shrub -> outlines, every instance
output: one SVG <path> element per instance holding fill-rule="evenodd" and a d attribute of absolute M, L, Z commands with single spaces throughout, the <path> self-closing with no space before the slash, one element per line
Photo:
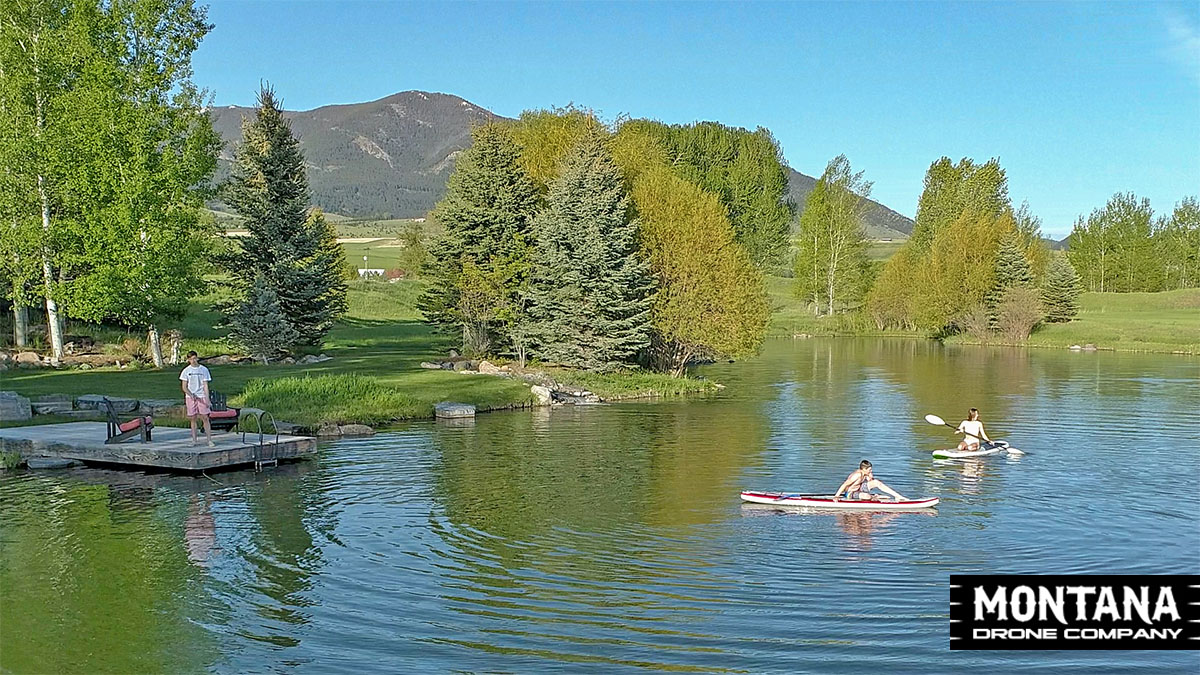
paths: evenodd
<path fill-rule="evenodd" d="M 407 276 L 405 270 L 397 268 L 386 269 L 384 275 L 384 279 L 389 280 L 403 279 Z"/>
<path fill-rule="evenodd" d="M 1044 316 L 1044 310 L 1037 290 L 1024 286 L 1009 288 L 1002 297 L 997 307 L 997 324 L 999 330 L 1007 340 L 1014 342 L 1023 342 L 1028 338 L 1034 327 L 1038 325 Z"/>
<path fill-rule="evenodd" d="M 145 342 L 137 338 L 129 337 L 123 339 L 120 345 L 120 353 L 126 356 L 131 360 L 143 360 L 146 356 L 146 347 Z"/>
<path fill-rule="evenodd" d="M 991 321 L 988 309 L 985 305 L 976 305 L 959 319 L 958 323 L 961 330 L 972 338 L 983 343 L 989 342 L 992 336 L 990 325 Z"/>

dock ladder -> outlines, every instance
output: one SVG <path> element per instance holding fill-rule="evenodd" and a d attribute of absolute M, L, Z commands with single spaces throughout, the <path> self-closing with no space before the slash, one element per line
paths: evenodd
<path fill-rule="evenodd" d="M 263 410 L 256 413 L 253 418 L 256 422 L 258 437 L 258 442 L 254 450 L 254 465 L 256 471 L 261 471 L 265 465 L 278 466 L 279 428 L 271 412 Z M 276 439 L 269 449 L 264 444 L 265 436 L 262 424 L 262 419 L 264 415 L 268 416 Z M 247 431 L 242 429 L 242 441 L 245 445 Z"/>

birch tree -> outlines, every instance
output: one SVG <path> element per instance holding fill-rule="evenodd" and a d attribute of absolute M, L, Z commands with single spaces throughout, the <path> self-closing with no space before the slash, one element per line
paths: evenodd
<path fill-rule="evenodd" d="M 824 305 L 826 315 L 833 315 L 837 302 L 846 303 L 859 300 L 863 291 L 862 277 L 867 267 L 866 244 L 863 221 L 871 186 L 863 177 L 863 172 L 853 173 L 848 159 L 843 154 L 831 160 L 809 196 L 800 219 L 795 272 L 797 291 L 801 297 L 812 297 L 817 315 Z"/>

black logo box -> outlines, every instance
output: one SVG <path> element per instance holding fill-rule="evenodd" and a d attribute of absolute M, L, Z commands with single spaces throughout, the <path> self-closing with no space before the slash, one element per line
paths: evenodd
<path fill-rule="evenodd" d="M 950 575 L 950 648 L 967 650 L 1200 650 L 1200 575 Z M 1097 589 L 1093 594 L 1064 592 L 1063 613 L 1066 623 L 1061 623 L 1052 611 L 1046 611 L 1044 621 L 1039 603 L 1032 618 L 1023 621 L 1013 616 L 1013 591 L 1023 586 L 1031 588 L 1036 602 L 1044 587 L 1053 598 L 1059 588 L 1081 587 Z M 1147 587 L 1151 623 L 1144 622 L 1134 606 L 1130 608 L 1130 620 L 1126 620 L 1125 589 L 1128 585 L 1140 596 L 1141 587 Z M 1100 620 L 1094 620 L 1101 589 L 1105 587 L 1112 589 L 1120 617 L 1114 621 L 1108 613 Z M 984 597 L 994 603 L 1000 589 L 1004 589 L 1006 620 L 1000 620 L 994 605 L 982 605 L 983 619 L 977 618 L 977 589 L 981 589 Z M 1168 588 L 1179 616 L 1178 621 L 1161 612 L 1158 621 L 1153 621 L 1155 608 L 1164 587 Z M 1028 592 L 1017 592 L 1019 614 L 1027 614 Z M 1078 601 L 1081 594 L 1085 600 L 1085 620 L 1078 620 Z"/>

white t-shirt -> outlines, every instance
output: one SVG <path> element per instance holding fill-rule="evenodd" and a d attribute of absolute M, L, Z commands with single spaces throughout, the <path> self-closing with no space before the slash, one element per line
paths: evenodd
<path fill-rule="evenodd" d="M 982 422 L 977 420 L 973 421 L 965 420 L 959 424 L 958 430 L 965 432 L 967 435 L 965 439 L 967 443 L 982 443 L 982 434 L 983 426 Z"/>
<path fill-rule="evenodd" d="M 179 379 L 187 382 L 187 390 L 195 397 L 204 398 L 204 382 L 211 382 L 211 376 L 209 371 L 204 365 L 198 365 L 194 366 L 188 365 L 181 373 Z"/>

